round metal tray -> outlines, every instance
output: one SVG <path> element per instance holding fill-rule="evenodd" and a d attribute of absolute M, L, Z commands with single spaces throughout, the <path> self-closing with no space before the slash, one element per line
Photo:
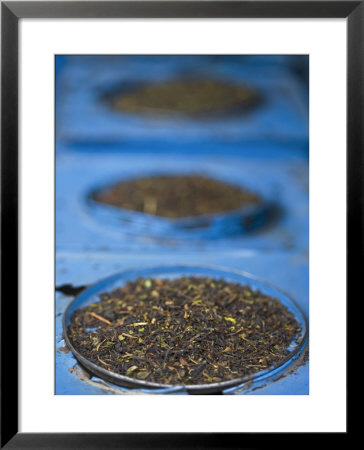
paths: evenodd
<path fill-rule="evenodd" d="M 178 387 L 191 394 L 217 394 L 229 388 L 250 382 L 250 384 L 259 383 L 276 375 L 280 368 L 285 369 L 301 352 L 305 345 L 308 332 L 307 321 L 298 305 L 285 293 L 269 284 L 264 282 L 249 274 L 228 269 L 209 266 L 185 266 L 181 265 L 129 270 L 107 278 L 95 284 L 84 291 L 69 304 L 64 313 L 63 320 L 63 328 L 65 341 L 75 357 L 82 365 L 92 373 L 103 379 L 124 387 L 138 389 L 164 389 L 169 388 L 172 394 Z M 278 299 L 294 316 L 301 328 L 301 332 L 291 350 L 290 355 L 277 366 L 248 376 L 222 382 L 179 386 L 162 384 L 139 380 L 111 372 L 91 362 L 82 356 L 72 345 L 67 331 L 72 315 L 75 311 L 99 300 L 99 294 L 114 290 L 139 277 L 146 278 L 172 279 L 183 276 L 204 276 L 247 285 L 254 290 L 258 290 L 264 294 Z"/>
<path fill-rule="evenodd" d="M 163 120 L 161 119 L 176 120 L 183 120 L 185 119 L 194 121 L 199 120 L 206 121 L 210 119 L 214 119 L 240 115 L 249 112 L 259 106 L 263 103 L 263 94 L 250 84 L 238 82 L 233 83 L 221 78 L 216 77 L 212 78 L 188 76 L 176 78 L 172 77 L 162 82 L 125 82 L 120 86 L 111 86 L 101 96 L 100 100 L 118 114 L 137 116 L 146 116 L 150 119 Z M 147 107 L 140 105 L 136 105 L 136 110 L 118 109 L 115 104 L 118 98 L 140 92 L 144 88 L 158 88 L 173 82 L 179 82 L 187 86 L 190 81 L 195 82 L 203 82 L 210 81 L 219 82 L 228 86 L 234 86 L 246 89 L 251 95 L 249 98 L 236 103 L 233 102 L 234 98 L 232 96 L 232 106 L 216 107 L 208 111 L 203 111 L 195 113 L 183 112 L 173 108 L 159 108 L 155 106 Z"/>
<path fill-rule="evenodd" d="M 247 204 L 237 209 L 218 213 L 172 219 L 117 207 L 93 200 L 95 193 L 111 186 L 107 183 L 93 188 L 86 196 L 86 208 L 91 216 L 105 227 L 110 227 L 114 230 L 124 231 L 136 235 L 163 238 L 167 236 L 171 239 L 215 239 L 246 234 L 262 227 L 275 220 L 278 214 L 279 208 L 275 202 L 262 198 L 260 202 Z"/>

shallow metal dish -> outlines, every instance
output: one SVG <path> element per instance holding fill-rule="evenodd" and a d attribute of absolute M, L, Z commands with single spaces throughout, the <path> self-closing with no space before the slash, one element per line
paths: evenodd
<path fill-rule="evenodd" d="M 308 331 L 307 321 L 298 305 L 285 293 L 249 274 L 224 268 L 208 266 L 169 266 L 129 270 L 107 278 L 95 284 L 84 291 L 69 304 L 63 315 L 63 329 L 65 341 L 75 357 L 89 371 L 101 378 L 120 386 L 137 389 L 156 389 L 169 388 L 174 392 L 179 387 L 191 394 L 216 394 L 230 388 L 250 382 L 250 384 L 257 383 L 270 378 L 278 372 L 284 369 L 300 354 L 306 343 Z M 184 276 L 201 276 L 215 278 L 250 286 L 254 290 L 258 290 L 265 294 L 276 298 L 294 315 L 302 330 L 300 335 L 297 339 L 296 346 L 292 348 L 290 355 L 278 366 L 247 376 L 221 382 L 182 386 L 161 384 L 136 379 L 111 372 L 91 362 L 82 356 L 73 346 L 69 338 L 67 329 L 73 312 L 99 300 L 99 294 L 109 292 L 139 277 L 148 278 L 172 279 Z"/>
<path fill-rule="evenodd" d="M 100 97 L 101 102 L 105 104 L 118 114 L 137 116 L 146 116 L 150 119 L 161 120 L 165 119 L 170 120 L 189 120 L 194 121 L 198 120 L 205 121 L 238 116 L 249 112 L 264 103 L 264 98 L 263 93 L 250 83 L 234 82 L 218 77 L 209 78 L 203 77 L 186 76 L 184 77 L 173 78 L 168 79 L 163 82 L 125 82 L 121 85 L 110 86 Z M 135 111 L 121 108 L 117 108 L 115 103 L 119 98 L 140 92 L 145 88 L 158 88 L 169 84 L 172 82 L 179 82 L 185 84 L 187 88 L 189 82 L 205 82 L 210 81 L 219 82 L 228 86 L 234 86 L 246 89 L 251 95 L 250 97 L 237 103 L 233 103 L 229 106 L 213 108 L 195 113 L 179 111 L 175 109 L 152 107 L 147 107 L 140 105 L 136 105 Z"/>
<path fill-rule="evenodd" d="M 171 239 L 217 239 L 232 236 L 245 235 L 275 221 L 279 215 L 280 209 L 278 205 L 272 201 L 262 198 L 260 202 L 247 204 L 237 209 L 215 213 L 172 219 L 118 207 L 96 201 L 93 197 L 96 193 L 112 186 L 111 182 L 92 188 L 85 199 L 87 209 L 90 215 L 100 223 L 116 230 L 125 230 L 141 236 L 161 237 L 165 239 L 166 235 Z M 133 177 L 122 180 L 126 181 L 134 179 Z M 154 175 L 166 175 L 166 173 L 159 173 Z"/>

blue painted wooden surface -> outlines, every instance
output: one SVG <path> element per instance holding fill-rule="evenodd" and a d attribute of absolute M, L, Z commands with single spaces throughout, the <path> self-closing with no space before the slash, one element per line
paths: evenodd
<path fill-rule="evenodd" d="M 192 58 L 159 57 L 154 61 L 147 57 L 106 57 L 99 61 L 93 57 L 65 57 L 57 66 L 56 215 L 56 285 L 70 284 L 77 286 L 92 284 L 112 274 L 134 267 L 147 267 L 165 264 L 211 264 L 249 272 L 284 290 L 294 298 L 308 317 L 308 140 L 307 89 L 291 68 L 298 63 L 288 57 L 262 57 Z M 140 229 L 134 224 L 117 223 L 92 211 L 85 198 L 95 187 L 117 179 L 156 173 L 182 173 L 199 172 L 246 187 L 280 206 L 280 216 L 271 225 L 249 234 L 208 238 L 181 236 L 171 231 L 168 236 Z M 98 100 L 102 92 L 121 81 L 138 77 L 159 80 L 171 78 L 180 72 L 213 73 L 218 77 L 256 85 L 267 94 L 267 101 L 252 114 L 205 124 L 182 120 L 164 122 L 118 114 L 109 110 Z M 64 309 L 72 298 L 56 292 L 56 394 L 115 394 L 132 392 L 105 383 L 95 378 L 85 380 L 71 354 L 58 350 L 63 346 L 61 320 Z M 288 367 L 282 378 L 253 390 L 236 389 L 226 393 L 247 394 L 308 394 L 308 361 L 293 369 Z"/>

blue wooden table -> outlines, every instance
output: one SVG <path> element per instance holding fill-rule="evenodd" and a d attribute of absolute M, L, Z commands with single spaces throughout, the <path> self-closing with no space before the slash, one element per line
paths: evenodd
<path fill-rule="evenodd" d="M 294 298 L 308 318 L 309 312 L 308 263 L 308 134 L 307 89 L 292 69 L 298 61 L 288 57 L 158 57 L 154 60 L 148 57 L 63 57 L 57 60 L 56 207 L 56 286 L 66 285 L 81 286 L 89 285 L 115 273 L 135 267 L 141 268 L 166 264 L 213 265 L 249 272 L 287 292 Z M 211 177 L 246 187 L 277 207 L 275 216 L 263 226 L 247 233 L 184 233 L 171 229 L 166 236 L 155 221 L 148 227 L 133 221 L 121 221 L 109 211 L 95 210 L 88 200 L 89 194 L 96 188 L 117 180 L 162 173 L 202 173 Z M 128 80 L 165 80 L 191 72 L 202 76 L 208 74 L 220 79 L 251 85 L 265 94 L 265 101 L 249 114 L 205 122 L 182 119 L 157 120 L 116 113 L 99 100 L 104 93 Z M 64 346 L 61 321 L 64 310 L 73 297 L 56 292 L 56 394 L 122 394 L 139 392 L 121 388 L 86 374 Z M 225 394 L 308 394 L 308 360 L 306 350 L 297 360 L 267 382 L 232 389 Z"/>

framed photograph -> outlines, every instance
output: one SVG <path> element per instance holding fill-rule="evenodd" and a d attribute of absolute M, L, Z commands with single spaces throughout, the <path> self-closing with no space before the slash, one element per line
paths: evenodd
<path fill-rule="evenodd" d="M 362 2 L 270 1 L 10 2 L 1 2 L 2 61 L 1 176 L 1 448 L 106 448 L 142 448 L 150 445 L 160 448 L 242 448 L 252 448 L 294 431 L 306 439 L 313 433 L 335 433 L 347 437 L 347 302 L 360 277 L 362 266 L 363 27 L 364 9 Z"/>

